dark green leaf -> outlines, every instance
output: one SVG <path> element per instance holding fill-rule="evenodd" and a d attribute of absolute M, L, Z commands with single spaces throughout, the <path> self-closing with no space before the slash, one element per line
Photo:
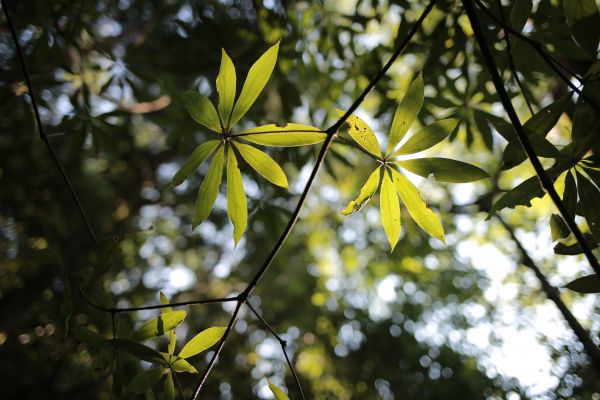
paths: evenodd
<path fill-rule="evenodd" d="M 405 160 L 394 162 L 398 166 L 418 175 L 428 178 L 432 176 L 435 181 L 461 183 L 470 182 L 491 177 L 486 172 L 479 168 L 463 162 L 444 158 L 419 158 L 415 159 Z"/>
<path fill-rule="evenodd" d="M 600 241 L 600 192 L 594 184 L 579 173 L 577 173 L 577 186 L 582 208 L 583 215 L 586 219 L 590 231 L 597 241 Z"/>
<path fill-rule="evenodd" d="M 522 31 L 532 10 L 533 5 L 531 0 L 515 0 L 509 16 L 509 22 L 512 28 L 520 33 Z"/>
<path fill-rule="evenodd" d="M 147 346 L 146 346 L 134 341 L 126 339 L 109 339 L 105 341 L 111 345 L 116 346 L 120 349 L 141 360 L 147 361 L 152 363 L 166 365 L 165 361 L 160 353 Z"/>
<path fill-rule="evenodd" d="M 551 236 L 553 241 L 555 241 L 568 237 L 571 232 L 565 222 L 562 217 L 557 214 L 552 214 L 550 220 Z"/>
<path fill-rule="evenodd" d="M 583 254 L 583 251 L 579 243 L 575 242 L 576 243 L 570 244 L 558 243 L 554 248 L 554 253 L 561 255 L 574 255 Z M 591 249 L 595 249 L 599 247 L 599 245 L 591 234 L 587 233 L 583 233 L 586 242 Z"/>
<path fill-rule="evenodd" d="M 71 327 L 71 331 L 76 338 L 81 341 L 94 348 L 103 349 L 110 348 L 110 345 L 106 343 L 106 339 L 98 333 L 81 326 L 77 326 L 72 328 Z"/>
<path fill-rule="evenodd" d="M 160 367 L 141 372 L 132 379 L 127 387 L 128 391 L 135 393 L 143 393 L 150 388 L 159 381 L 162 376 L 164 372 L 164 368 Z"/>
<path fill-rule="evenodd" d="M 574 281 L 568 283 L 565 287 L 573 291 L 581 293 L 600 293 L 600 278 L 595 274 L 591 275 L 585 276 L 575 279 Z"/>

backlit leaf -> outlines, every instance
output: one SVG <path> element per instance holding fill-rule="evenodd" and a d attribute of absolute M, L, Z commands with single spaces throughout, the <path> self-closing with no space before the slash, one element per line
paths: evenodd
<path fill-rule="evenodd" d="M 136 340 L 143 340 L 162 335 L 174 329 L 185 319 L 187 312 L 185 311 L 170 311 L 172 312 L 162 313 L 158 317 L 146 322 L 134 333 L 133 338 Z"/>
<path fill-rule="evenodd" d="M 193 356 L 209 348 L 218 342 L 221 338 L 225 332 L 226 328 L 224 327 L 211 327 L 199 333 L 186 344 L 181 351 L 178 356 L 182 358 L 188 358 Z"/>
<path fill-rule="evenodd" d="M 222 145 L 217 151 L 210 165 L 205 178 L 199 189 L 198 195 L 195 208 L 193 222 L 193 227 L 195 227 L 207 218 L 217 197 L 222 177 L 224 162 L 224 148 Z"/>
<path fill-rule="evenodd" d="M 398 166 L 423 177 L 427 178 L 431 175 L 435 181 L 459 183 L 470 182 L 491 177 L 485 171 L 470 164 L 455 160 L 443 158 L 419 158 L 415 159 L 405 160 L 394 162 Z"/>
<path fill-rule="evenodd" d="M 236 157 L 232 148 L 229 148 L 227 158 L 227 213 L 234 227 L 234 240 L 236 245 L 241 238 L 247 226 L 247 202 L 241 174 L 238 165 Z"/>
<path fill-rule="evenodd" d="M 391 157 L 395 157 L 400 155 L 416 153 L 430 148 L 446 138 L 456 127 L 458 123 L 458 119 L 444 119 L 431 124 L 418 131 L 407 140 Z"/>
<path fill-rule="evenodd" d="M 150 388 L 159 381 L 162 376 L 164 372 L 164 368 L 160 367 L 155 368 L 141 372 L 132 379 L 127 387 L 128 391 L 135 393 L 143 393 Z"/>
<path fill-rule="evenodd" d="M 235 136 L 253 143 L 261 145 L 283 147 L 291 147 L 315 144 L 321 142 L 326 139 L 326 134 L 319 129 L 308 125 L 290 123 L 283 126 L 279 126 L 272 124 L 257 127 L 241 132 Z"/>
<path fill-rule="evenodd" d="M 164 386 L 163 397 L 164 400 L 174 400 L 175 398 L 175 392 L 173 379 L 171 370 L 169 371 L 165 380 Z"/>
<path fill-rule="evenodd" d="M 161 291 L 159 293 L 160 304 L 163 305 L 169 304 L 169 301 L 165 294 Z M 167 313 L 172 311 L 171 307 L 163 307 L 165 308 L 161 308 L 160 311 L 162 313 Z"/>
<path fill-rule="evenodd" d="M 210 155 L 219 144 L 220 142 L 216 140 L 212 140 L 199 145 L 190 156 L 183 164 L 179 170 L 172 179 L 170 187 L 176 187 L 185 181 L 191 173 L 197 169 Z"/>
<path fill-rule="evenodd" d="M 198 373 L 198 372 L 195 367 L 192 366 L 189 362 L 182 358 L 178 358 L 173 362 L 171 363 L 171 367 L 174 371 L 179 372 Z"/>
<path fill-rule="evenodd" d="M 221 121 L 227 132 L 230 126 L 229 121 L 233 108 L 236 92 L 236 74 L 234 64 L 227 54 L 223 48 L 220 69 L 216 82 L 216 86 L 219 97 L 218 104 L 218 109 Z"/>
<path fill-rule="evenodd" d="M 195 91 L 187 91 L 182 96 L 185 107 L 188 112 L 196 122 L 216 132 L 221 132 L 221 127 L 218 114 L 214 106 L 208 98 Z"/>
<path fill-rule="evenodd" d="M 388 174 L 383 170 L 383 177 L 380 195 L 380 205 L 381 221 L 385 232 L 391 247 L 391 252 L 395 248 L 400 236 L 401 227 L 400 210 L 398 195 Z"/>
<path fill-rule="evenodd" d="M 357 144 L 370 153 L 377 157 L 381 158 L 381 153 L 378 142 L 371 128 L 361 119 L 357 116 L 351 115 L 347 118 L 345 126 L 344 124 L 342 128 L 347 127 L 347 132 Z M 336 110 L 338 117 L 341 117 L 345 115 L 344 111 L 337 109 Z"/>
<path fill-rule="evenodd" d="M 285 173 L 277 163 L 268 155 L 260 150 L 245 144 L 233 142 L 234 147 L 238 149 L 241 155 L 248 164 L 263 177 L 272 183 L 281 187 L 288 188 L 288 182 Z"/>
<path fill-rule="evenodd" d="M 268 380 L 268 385 L 276 400 L 289 400 L 289 399 L 285 393 L 276 385 L 270 380 Z"/>
<path fill-rule="evenodd" d="M 369 177 L 365 183 L 361 188 L 359 195 L 355 200 L 350 201 L 346 208 L 342 212 L 342 214 L 347 215 L 351 214 L 360 210 L 371 198 L 377 189 L 379 185 L 380 179 L 380 168 L 378 168 L 371 173 Z"/>
<path fill-rule="evenodd" d="M 416 118 L 422 106 L 424 98 L 424 87 L 422 74 L 419 74 L 416 79 L 412 82 L 400 103 L 395 113 L 391 127 L 390 134 L 387 146 L 386 154 L 390 154 L 393 150 L 402 139 Z"/>

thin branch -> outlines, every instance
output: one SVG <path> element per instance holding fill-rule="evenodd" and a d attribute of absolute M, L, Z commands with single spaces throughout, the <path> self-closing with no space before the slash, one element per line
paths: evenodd
<path fill-rule="evenodd" d="M 550 196 L 561 216 L 580 245 L 594 272 L 600 277 L 600 265 L 591 250 L 582 233 L 574 220 L 569 214 L 564 204 L 556 191 L 552 182 L 546 173 L 537 156 L 521 123 L 506 91 L 502 80 L 498 72 L 495 62 L 491 53 L 476 15 L 472 0 L 463 0 L 466 12 L 471 24 L 476 39 L 480 47 L 483 58 L 504 108 L 513 126 L 521 144 L 529 159 L 539 179 L 542 189 Z"/>
<path fill-rule="evenodd" d="M 96 242 L 96 235 L 91 225 L 77 193 L 66 171 L 62 165 L 44 129 L 29 72 L 28 71 L 23 53 L 19 43 L 18 38 L 8 7 L 6 0 L 1 0 L 2 7 L 7 21 L 16 50 L 22 71 L 24 75 L 34 114 L 40 137 L 44 143 L 48 150 L 71 194 L 76 204 L 92 242 Z"/>
<path fill-rule="evenodd" d="M 117 313 L 129 312 L 133 312 L 143 310 L 149 310 L 166 308 L 173 307 L 195 305 L 205 304 L 222 303 L 238 301 L 238 297 L 229 297 L 225 298 L 219 298 L 200 300 L 194 300 L 188 301 L 154 305 L 137 307 L 117 308 L 110 309 L 109 311 Z"/>
<path fill-rule="evenodd" d="M 559 291 L 549 283 L 545 276 L 530 256 L 525 248 L 516 235 L 513 229 L 499 216 L 495 216 L 508 233 L 512 240 L 516 245 L 519 251 L 523 265 L 524 265 L 532 270 L 541 284 L 542 289 L 546 295 L 556 306 L 564 318 L 583 346 L 597 372 L 600 373 L 600 351 L 596 345 L 592 340 L 589 333 L 578 321 L 561 299 Z"/>

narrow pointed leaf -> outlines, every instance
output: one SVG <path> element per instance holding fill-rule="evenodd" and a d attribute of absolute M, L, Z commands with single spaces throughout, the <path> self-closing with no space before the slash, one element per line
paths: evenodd
<path fill-rule="evenodd" d="M 247 203 L 241 174 L 238 165 L 236 157 L 232 148 L 229 148 L 227 158 L 227 213 L 234 227 L 234 240 L 236 245 L 241 238 L 246 228 L 248 215 L 247 214 Z"/>
<path fill-rule="evenodd" d="M 165 380 L 164 386 L 163 399 L 166 400 L 174 400 L 175 398 L 175 392 L 173 379 L 171 370 L 169 371 Z"/>
<path fill-rule="evenodd" d="M 218 114 L 214 106 L 208 98 L 195 91 L 187 91 L 182 96 L 185 108 L 195 121 L 204 126 L 216 132 L 221 132 L 221 127 Z"/>
<path fill-rule="evenodd" d="M 207 218 L 216 200 L 221 182 L 224 163 L 224 148 L 222 145 L 217 151 L 210 165 L 205 178 L 199 189 L 199 190 L 194 213 L 193 224 L 194 228 Z"/>
<path fill-rule="evenodd" d="M 563 239 L 569 236 L 571 232 L 565 222 L 560 215 L 556 214 L 552 214 L 550 219 L 550 223 L 551 235 L 553 242 L 558 240 Z"/>
<path fill-rule="evenodd" d="M 211 327 L 199 333 L 186 344 L 181 351 L 178 356 L 182 358 L 188 358 L 193 356 L 209 348 L 218 342 L 221 338 L 225 332 L 226 328 L 224 327 Z"/>
<path fill-rule="evenodd" d="M 571 244 L 559 243 L 553 249 L 555 254 L 564 255 L 574 255 L 583 254 L 583 250 L 578 242 Z M 583 234 L 586 243 L 588 244 L 589 248 L 593 250 L 599 247 L 598 243 L 592 235 L 587 232 Z"/>
<path fill-rule="evenodd" d="M 239 97 L 233 109 L 230 122 L 230 126 L 234 126 L 247 112 L 263 89 L 271 75 L 276 62 L 279 46 L 279 41 L 266 51 L 256 62 L 251 68 L 245 81 Z"/>
<path fill-rule="evenodd" d="M 270 380 L 268 380 L 268 385 L 275 398 L 275 400 L 289 400 L 288 396 L 275 384 Z"/>
<path fill-rule="evenodd" d="M 166 365 L 165 361 L 159 352 L 149 347 L 134 341 L 126 339 L 109 339 L 105 341 L 111 345 L 116 346 L 120 349 L 141 360 L 147 361 L 152 363 Z"/>
<path fill-rule="evenodd" d="M 315 144 L 321 142 L 326 139 L 326 134 L 319 129 L 308 125 L 290 123 L 283 126 L 279 126 L 272 124 L 256 127 L 242 132 L 236 135 L 240 138 L 256 144 L 269 146 L 286 147 L 291 147 Z"/>
<path fill-rule="evenodd" d="M 215 148 L 219 145 L 219 141 L 215 140 L 212 140 L 199 145 L 190 156 L 183 164 L 179 170 L 172 179 L 170 187 L 176 187 L 185 181 L 191 173 L 197 169 L 213 152 Z"/>
<path fill-rule="evenodd" d="M 171 368 L 176 372 L 178 372 L 198 373 L 198 372 L 189 362 L 182 358 L 179 358 L 171 364 Z"/>
<path fill-rule="evenodd" d="M 168 350 L 168 354 L 173 355 L 175 350 L 176 342 L 176 334 L 174 330 L 170 332 L 169 333 L 169 339 Z"/>
<path fill-rule="evenodd" d="M 458 123 L 458 119 L 445 119 L 433 123 L 425 127 L 417 132 L 408 139 L 392 156 L 393 157 L 400 155 L 416 153 L 430 148 L 446 138 L 456 127 Z"/>
<path fill-rule="evenodd" d="M 174 329 L 185 319 L 187 312 L 185 311 L 170 311 L 172 312 L 162 313 L 158 317 L 148 321 L 145 323 L 134 333 L 133 338 L 136 340 L 143 340 L 162 335 Z"/>
<path fill-rule="evenodd" d="M 110 347 L 106 340 L 103 336 L 96 332 L 81 326 L 77 326 L 72 328 L 71 327 L 71 331 L 76 338 L 81 341 L 92 347 L 100 349 L 104 349 Z"/>
<path fill-rule="evenodd" d="M 378 168 L 374 171 L 373 171 L 361 189 L 358 197 L 354 200 L 350 201 L 346 208 L 342 212 L 342 214 L 347 215 L 351 214 L 360 210 L 371 198 L 379 186 L 380 178 L 380 168 Z"/>
<path fill-rule="evenodd" d="M 388 174 L 384 170 L 380 196 L 380 205 L 381 221 L 385 232 L 391 247 L 391 251 L 393 251 L 399 239 L 401 230 L 400 209 L 398 195 Z"/>
<path fill-rule="evenodd" d="M 594 184 L 579 173 L 577 173 L 577 184 L 583 216 L 585 217 L 590 231 L 597 241 L 600 241 L 600 192 Z"/>
<path fill-rule="evenodd" d="M 598 26 L 600 21 L 600 15 L 598 11 L 597 3 L 593 0 L 563 0 L 563 6 L 566 19 L 572 35 L 580 46 L 587 51 L 587 53 L 595 59 L 597 54 L 598 43 L 600 36 L 600 27 Z"/>
<path fill-rule="evenodd" d="M 163 305 L 169 304 L 169 301 L 165 294 L 161 291 L 159 293 L 160 304 Z M 171 307 L 165 307 L 160 309 L 161 313 L 167 313 L 172 311 Z"/>
<path fill-rule="evenodd" d="M 216 82 L 216 86 L 219 98 L 218 105 L 218 109 L 221 121 L 227 132 L 230 126 L 229 122 L 233 108 L 236 92 L 236 74 L 234 64 L 227 54 L 223 48 L 220 69 Z"/>
<path fill-rule="evenodd" d="M 135 376 L 130 382 L 127 387 L 128 391 L 135 393 L 143 393 L 150 388 L 159 381 L 162 376 L 164 372 L 164 368 L 159 367 L 145 371 L 144 371 Z"/>
<path fill-rule="evenodd" d="M 434 181 L 460 183 L 471 182 L 491 177 L 485 171 L 470 164 L 455 160 L 443 158 L 417 158 L 419 159 L 404 160 L 393 163 L 411 172 L 426 178 L 433 176 Z"/>
<path fill-rule="evenodd" d="M 444 231 L 439 216 L 429 208 L 421 196 L 417 188 L 405 177 L 397 171 L 392 169 L 392 174 L 394 186 L 401 198 L 413 220 L 424 230 L 431 236 L 445 243 Z"/>
<path fill-rule="evenodd" d="M 357 116 L 351 114 L 346 121 L 346 125 L 342 125 L 347 127 L 347 132 L 357 144 L 370 153 L 377 157 L 381 158 L 382 156 L 378 142 L 371 128 L 361 119 Z M 339 118 L 345 115 L 344 111 L 337 109 L 335 110 Z"/>
<path fill-rule="evenodd" d="M 512 8 L 510 13 L 509 20 L 511 27 L 519 32 L 522 31 L 531 13 L 533 5 L 531 0 L 516 0 Z"/>
<path fill-rule="evenodd" d="M 288 188 L 288 183 L 286 175 L 279 165 L 268 155 L 260 150 L 248 145 L 243 144 L 241 143 L 233 142 L 234 147 L 238 150 L 244 159 L 253 169 L 270 182 L 281 187 Z"/>
<path fill-rule="evenodd" d="M 514 208 L 519 205 L 530 207 L 532 198 L 542 197 L 544 193 L 538 179 L 537 174 L 527 179 L 509 191 L 503 194 L 493 205 L 490 212 L 492 214 L 505 208 Z"/>
<path fill-rule="evenodd" d="M 412 82 L 400 103 L 395 113 L 392 124 L 386 151 L 386 154 L 390 154 L 393 150 L 404 137 L 410 127 L 413 123 L 422 107 L 424 98 L 424 87 L 422 74 L 419 74 L 416 79 Z"/>
<path fill-rule="evenodd" d="M 594 275 L 589 275 L 578 278 L 573 281 L 568 283 L 565 287 L 573 291 L 581 293 L 600 293 L 600 279 L 597 275 L 593 274 Z"/>

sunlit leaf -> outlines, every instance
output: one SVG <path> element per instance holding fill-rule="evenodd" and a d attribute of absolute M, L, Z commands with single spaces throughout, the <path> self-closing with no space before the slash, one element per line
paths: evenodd
<path fill-rule="evenodd" d="M 597 239 L 595 240 L 600 241 L 600 192 L 594 184 L 579 173 L 577 173 L 577 184 L 583 216 L 585 217 L 589 228 L 592 234 Z"/>
<path fill-rule="evenodd" d="M 242 179 L 241 173 L 239 169 L 236 157 L 232 148 L 229 148 L 227 158 L 227 213 L 234 227 L 234 240 L 236 245 L 241 238 L 246 228 L 248 215 L 247 212 L 247 202 Z"/>
<path fill-rule="evenodd" d="M 193 222 L 193 227 L 195 227 L 207 218 L 217 197 L 222 177 L 224 162 L 224 148 L 222 145 L 217 151 L 210 165 L 205 178 L 199 189 L 198 195 L 195 208 Z"/>
<path fill-rule="evenodd" d="M 379 185 L 380 179 L 380 168 L 378 168 L 372 172 L 367 180 L 361 189 L 358 197 L 354 200 L 350 201 L 346 208 L 342 212 L 342 214 L 347 215 L 351 214 L 360 210 L 371 198 L 377 189 Z"/>
<path fill-rule="evenodd" d="M 581 293 L 600 293 L 600 278 L 595 274 L 589 275 L 578 278 L 568 283 L 565 287 L 573 291 Z"/>
<path fill-rule="evenodd" d="M 117 346 L 120 349 L 141 360 L 147 361 L 152 363 L 166 365 L 165 361 L 160 353 L 149 347 L 134 341 L 126 339 L 109 339 L 105 341 L 111 345 Z"/>
<path fill-rule="evenodd" d="M 130 382 L 127 388 L 129 392 L 138 393 L 143 393 L 150 388 L 159 381 L 165 370 L 161 367 L 156 368 L 144 371 L 135 376 Z"/>
<path fill-rule="evenodd" d="M 172 179 L 170 187 L 176 187 L 185 181 L 191 173 L 197 169 L 213 152 L 220 142 L 216 140 L 212 140 L 199 145 L 190 156 L 183 164 L 179 170 Z"/>
<path fill-rule="evenodd" d="M 163 305 L 169 304 L 169 301 L 165 294 L 161 291 L 159 293 L 160 304 Z M 160 309 L 161 314 L 162 313 L 167 313 L 172 311 L 172 308 L 170 307 L 164 307 Z"/>
<path fill-rule="evenodd" d="M 234 106 L 230 121 L 230 126 L 234 126 L 247 112 L 263 89 L 271 75 L 276 62 L 279 46 L 279 41 L 266 51 L 256 62 L 251 68 L 245 81 L 239 97 Z"/>
<path fill-rule="evenodd" d="M 416 153 L 430 148 L 446 138 L 456 127 L 458 123 L 458 119 L 444 119 L 431 124 L 418 131 L 409 138 L 391 157 L 395 157 L 400 155 Z"/>
<path fill-rule="evenodd" d="M 381 159 L 381 153 L 378 142 L 371 128 L 361 119 L 357 116 L 351 115 L 346 119 L 346 124 L 342 126 L 342 129 L 347 126 L 347 132 L 355 142 L 368 152 Z M 346 114 L 344 111 L 337 109 L 335 110 L 339 118 Z"/>
<path fill-rule="evenodd" d="M 285 393 L 275 384 L 270 380 L 268 380 L 268 385 L 276 400 L 289 400 L 289 399 Z"/>
<path fill-rule="evenodd" d="M 416 159 L 405 160 L 394 162 L 398 166 L 418 175 L 428 178 L 432 175 L 434 180 L 444 182 L 462 183 L 475 181 L 491 177 L 485 171 L 470 164 L 455 160 L 443 158 L 420 158 Z"/>
<path fill-rule="evenodd" d="M 391 127 L 390 134 L 386 150 L 386 154 L 389 154 L 403 138 L 410 127 L 416 118 L 422 106 L 424 98 L 424 87 L 422 74 L 419 74 L 416 79 L 412 82 L 400 103 L 395 113 Z"/>
<path fill-rule="evenodd" d="M 175 392 L 173 379 L 171 370 L 167 374 L 164 385 L 163 399 L 166 400 L 174 400 L 175 398 Z"/>
<path fill-rule="evenodd" d="M 290 123 L 283 126 L 279 126 L 272 124 L 261 126 L 246 130 L 235 135 L 234 136 L 256 144 L 269 146 L 284 147 L 291 147 L 315 144 L 321 142 L 326 139 L 326 134 L 319 129 L 308 125 Z"/>
<path fill-rule="evenodd" d="M 218 103 L 218 109 L 221 121 L 227 132 L 230 126 L 229 121 L 233 108 L 236 92 L 236 74 L 234 64 L 227 54 L 223 48 L 220 69 L 216 82 L 216 86 L 219 98 Z"/>
<path fill-rule="evenodd" d="M 400 210 L 398 195 L 388 174 L 383 170 L 383 177 L 380 195 L 380 207 L 381 219 L 383 227 L 391 247 L 391 252 L 395 248 L 400 236 L 401 227 Z"/>
<path fill-rule="evenodd" d="M 81 326 L 71 327 L 71 331 L 76 338 L 81 341 L 92 347 L 100 349 L 110 348 L 109 344 L 107 344 L 106 340 L 103 336 L 96 332 Z"/>
<path fill-rule="evenodd" d="M 216 132 L 221 132 L 219 117 L 215 108 L 208 98 L 195 91 L 187 91 L 182 96 L 185 107 L 188 112 L 196 122 Z"/>
<path fill-rule="evenodd" d="M 174 371 L 179 372 L 198 373 L 198 372 L 195 367 L 192 366 L 189 362 L 182 358 L 179 358 L 171 364 L 171 367 Z"/>
<path fill-rule="evenodd" d="M 392 175 L 394 186 L 401 198 L 413 220 L 424 230 L 431 236 L 445 243 L 444 231 L 439 216 L 429 208 L 423 199 L 422 199 L 418 190 L 409 180 L 396 170 L 390 168 Z"/>
<path fill-rule="evenodd" d="M 243 144 L 241 143 L 233 142 L 234 147 L 238 149 L 241 155 L 244 159 L 253 169 L 270 182 L 281 187 L 288 188 L 288 183 L 286 175 L 279 165 L 268 155 L 260 150 L 248 145 Z"/>
<path fill-rule="evenodd" d="M 225 332 L 226 328 L 224 327 L 211 327 L 199 333 L 186 344 L 181 351 L 178 356 L 182 358 L 188 358 L 193 356 L 209 348 L 219 341 Z"/>
<path fill-rule="evenodd" d="M 133 338 L 136 340 L 143 340 L 162 335 L 174 329 L 185 319 L 187 312 L 185 311 L 170 311 L 172 312 L 162 313 L 158 317 L 146 322 L 134 333 Z"/>

